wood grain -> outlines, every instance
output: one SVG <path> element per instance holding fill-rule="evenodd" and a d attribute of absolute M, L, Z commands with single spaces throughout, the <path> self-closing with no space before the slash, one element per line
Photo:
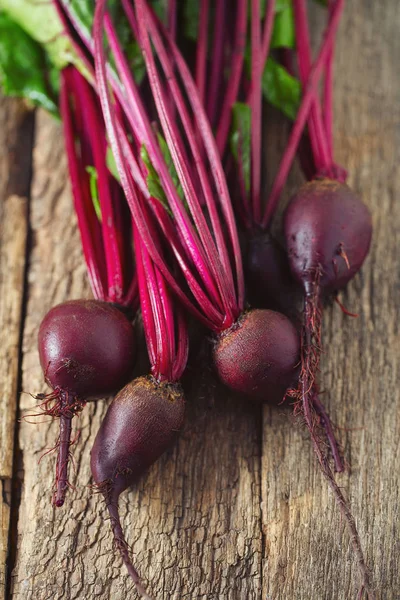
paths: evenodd
<path fill-rule="evenodd" d="M 373 213 L 374 235 L 371 253 L 361 273 L 341 296 L 345 306 L 359 314 L 359 319 L 347 318 L 335 304 L 325 311 L 323 341 L 325 351 L 321 376 L 324 402 L 329 410 L 351 467 L 350 474 L 338 478 L 351 504 L 369 562 L 378 596 L 382 600 L 400 599 L 400 573 L 398 559 L 400 545 L 398 443 L 400 433 L 399 408 L 400 401 L 398 359 L 400 354 L 399 321 L 399 285 L 398 252 L 400 237 L 400 206 L 398 200 L 400 189 L 400 81 L 397 70 L 400 51 L 398 5 L 394 2 L 366 2 L 357 0 L 347 4 L 337 43 L 335 102 L 335 142 L 337 161 L 349 170 L 349 184 L 361 195 Z M 356 597 L 358 580 L 347 533 L 340 519 L 334 500 L 317 468 L 308 437 L 300 426 L 281 414 L 266 407 L 264 414 L 262 462 L 263 582 L 263 596 L 274 600 L 351 599 Z M 321 32 L 320 15 L 315 9 L 313 32 Z M 298 182 L 292 178 L 290 188 Z"/>
<path fill-rule="evenodd" d="M 121 498 L 121 517 L 139 569 L 157 600 L 354 600 L 358 582 L 347 535 L 317 467 L 306 432 L 284 409 L 258 408 L 229 394 L 217 385 L 207 367 L 206 357 L 199 353 L 186 377 L 188 415 L 186 426 L 175 447 L 131 490 Z M 354 0 L 348 3 L 339 35 L 336 65 L 335 117 L 337 159 L 349 169 L 351 186 L 360 193 L 374 214 L 374 243 L 366 266 L 342 297 L 346 306 L 359 312 L 359 319 L 347 319 L 335 305 L 326 309 L 324 323 L 325 356 L 321 376 L 325 399 L 352 470 L 339 479 L 352 504 L 380 600 L 400 600 L 399 469 L 398 465 L 400 428 L 398 355 L 400 351 L 398 291 L 400 287 L 398 260 L 400 210 L 397 196 L 400 192 L 400 84 L 398 69 L 400 50 L 398 6 L 396 0 Z M 11 598 L 19 600 L 123 599 L 136 597 L 118 557 L 113 554 L 111 537 L 102 502 L 90 489 L 89 451 L 108 402 L 89 403 L 77 424 L 81 433 L 75 448 L 76 471 L 70 480 L 77 488 L 70 492 L 65 508 L 55 511 L 50 504 L 55 456 L 40 457 L 57 439 L 57 423 L 21 422 L 18 439 L 22 463 L 23 493 L 18 513 L 18 544 Z M 29 254 L 27 302 L 23 336 L 22 389 L 36 393 L 45 390 L 37 356 L 36 335 L 40 321 L 49 308 L 62 300 L 90 296 L 68 185 L 60 126 L 40 111 L 37 116 L 30 208 L 31 248 Z M 271 113 L 267 159 L 270 172 L 284 144 L 287 127 Z M 20 410 L 30 414 L 34 403 L 29 394 L 20 395 Z M 322 12 L 313 5 L 313 34 L 320 32 Z M 299 171 L 294 169 L 284 198 L 299 184 Z"/>
<path fill-rule="evenodd" d="M 20 340 L 22 317 L 22 308 L 28 227 L 27 198 L 29 191 L 32 117 L 21 102 L 6 100 L 1 100 L 0 109 L 0 296 L 0 329 L 3 341 L 0 345 L 0 371 L 2 375 L 0 382 L 0 532 L 0 591 L 2 595 L 6 584 L 6 563 L 8 556 L 8 544 L 10 520 L 11 490 L 11 480 L 13 473 L 14 443 L 17 408 L 17 393 L 20 351 Z"/>

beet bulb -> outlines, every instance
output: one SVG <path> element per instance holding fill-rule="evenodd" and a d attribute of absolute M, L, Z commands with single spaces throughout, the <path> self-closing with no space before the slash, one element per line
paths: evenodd
<path fill-rule="evenodd" d="M 303 185 L 292 199 L 285 214 L 284 224 L 286 241 L 292 273 L 303 289 L 304 297 L 301 354 L 301 370 L 297 389 L 293 391 L 308 429 L 323 474 L 328 482 L 347 525 L 355 554 L 361 579 L 360 596 L 365 591 L 369 598 L 374 597 L 367 567 L 355 521 L 346 498 L 337 483 L 325 454 L 325 450 L 315 428 L 315 417 L 312 394 L 320 368 L 322 313 L 322 300 L 324 296 L 345 286 L 360 269 L 369 251 L 372 233 L 371 216 L 367 208 L 347 185 L 330 179 L 319 179 Z"/>
<path fill-rule="evenodd" d="M 222 382 L 233 390 L 270 402 L 280 402 L 283 398 L 287 389 L 295 384 L 298 373 L 297 367 L 299 363 L 300 349 L 299 333 L 289 319 L 282 314 L 271 310 L 260 310 L 256 309 L 244 313 L 233 326 L 219 335 L 213 347 L 213 361 L 219 377 Z"/>
<path fill-rule="evenodd" d="M 91 453 L 91 469 L 96 486 L 104 497 L 111 520 L 111 524 L 116 545 L 139 594 L 146 599 L 150 598 L 140 582 L 140 578 L 130 559 L 128 548 L 121 526 L 118 509 L 118 500 L 121 493 L 136 482 L 146 469 L 158 459 L 170 445 L 183 424 L 185 403 L 181 386 L 175 383 L 157 382 L 152 376 L 138 378 L 124 387 L 113 400 L 97 434 Z"/>
<path fill-rule="evenodd" d="M 319 289 L 328 293 L 343 288 L 360 269 L 369 251 L 372 234 L 372 222 L 369 210 L 347 185 L 330 179 L 313 180 L 303 185 L 292 199 L 285 214 L 284 225 L 287 248 L 290 265 L 293 275 L 306 291 L 312 288 L 317 272 Z"/>
<path fill-rule="evenodd" d="M 105 396 L 121 388 L 132 375 L 135 357 L 135 339 L 132 325 L 121 311 L 105 302 L 94 300 L 74 300 L 56 306 L 47 313 L 40 326 L 38 340 L 40 360 L 46 381 L 53 390 L 50 394 L 37 396 L 44 400 L 42 407 L 43 413 L 60 418 L 60 431 L 56 472 L 56 487 L 53 502 L 57 507 L 62 506 L 68 486 L 68 464 L 71 442 L 72 418 L 82 410 L 87 400 Z"/>

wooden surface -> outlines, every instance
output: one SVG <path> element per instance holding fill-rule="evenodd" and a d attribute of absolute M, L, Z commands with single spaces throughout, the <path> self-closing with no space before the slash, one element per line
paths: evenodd
<path fill-rule="evenodd" d="M 158 600 L 354 600 L 357 582 L 348 539 L 326 485 L 318 471 L 306 433 L 287 411 L 256 407 L 227 395 L 215 382 L 206 365 L 199 361 L 188 375 L 188 422 L 176 446 L 156 464 L 138 486 L 120 498 L 123 524 L 140 572 L 149 580 L 149 588 Z M 77 490 L 70 492 L 65 508 L 55 511 L 50 503 L 55 457 L 41 455 L 55 444 L 57 423 L 32 424 L 24 420 L 17 424 L 17 444 L 14 449 L 15 413 L 30 413 L 35 401 L 26 393 L 45 391 L 36 348 L 37 327 L 47 310 L 57 302 L 89 295 L 67 178 L 59 125 L 41 111 L 35 115 L 35 143 L 31 149 L 31 119 L 18 102 L 0 101 L 0 292 L 1 302 L 0 461 L 1 497 L 0 561 L 4 568 L 7 539 L 11 542 L 7 565 L 14 570 L 6 588 L 3 569 L 0 581 L 3 596 L 19 600 L 123 599 L 136 597 L 118 557 L 113 554 L 111 537 L 101 499 L 90 491 L 89 451 L 108 402 L 102 401 L 88 405 L 79 421 L 80 437 L 75 449 L 76 471 L 71 479 Z M 339 479 L 352 504 L 380 600 L 400 600 L 399 465 L 400 413 L 398 358 L 400 354 L 399 326 L 400 138 L 399 12 L 396 0 L 353 0 L 347 7 L 338 42 L 335 101 L 337 159 L 350 170 L 350 183 L 372 210 L 375 230 L 372 251 L 362 272 L 342 297 L 346 305 L 360 314 L 359 319 L 347 319 L 336 306 L 327 309 L 324 321 L 325 354 L 322 375 L 325 398 L 352 470 Z M 268 162 L 274 164 L 274 153 L 282 147 L 286 125 L 271 123 Z M 296 186 L 299 174 L 293 173 L 290 186 Z M 34 169 L 30 185 L 30 156 Z M 11 500 L 11 475 L 15 484 Z"/>

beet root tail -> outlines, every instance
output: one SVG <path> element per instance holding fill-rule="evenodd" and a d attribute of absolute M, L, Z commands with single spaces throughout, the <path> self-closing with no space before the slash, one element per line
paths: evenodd
<path fill-rule="evenodd" d="M 360 579 L 360 585 L 359 598 L 364 598 L 370 600 L 376 600 L 376 596 L 373 590 L 356 523 L 348 502 L 337 483 L 321 438 L 317 425 L 322 425 L 332 451 L 336 467 L 342 463 L 339 452 L 335 457 L 337 447 L 331 424 L 316 394 L 316 378 L 319 371 L 319 366 L 321 350 L 321 335 L 322 309 L 319 285 L 320 273 L 317 273 L 314 281 L 306 290 L 304 308 L 304 318 L 302 335 L 301 358 L 301 371 L 297 393 L 300 403 L 301 411 L 311 437 L 312 444 L 322 472 L 333 494 L 342 516 L 346 524 L 357 563 Z"/>
<path fill-rule="evenodd" d="M 53 497 L 53 505 L 57 507 L 63 506 L 68 488 L 71 487 L 68 480 L 68 471 L 71 454 L 70 448 L 74 444 L 76 440 L 71 440 L 72 426 L 72 421 L 73 417 L 81 412 L 86 403 L 75 396 L 64 391 L 57 391 L 57 400 L 53 406 L 45 409 L 44 414 L 49 414 L 60 419 L 60 433 L 57 445 L 58 449 L 56 469 L 55 491 Z"/>
<path fill-rule="evenodd" d="M 129 548 L 124 536 L 121 526 L 117 503 L 109 502 L 107 506 L 111 521 L 111 525 L 114 537 L 115 544 L 117 548 L 132 580 L 140 597 L 144 600 L 154 600 L 147 592 L 142 584 L 138 573 L 131 561 L 129 554 Z"/>
<path fill-rule="evenodd" d="M 330 447 L 335 467 L 335 471 L 339 473 L 344 472 L 344 466 L 342 457 L 336 437 L 334 433 L 333 426 L 329 416 L 326 411 L 319 397 L 317 389 L 314 386 L 311 400 L 313 407 L 319 418 L 321 427 L 324 431 Z"/>
<path fill-rule="evenodd" d="M 59 507 L 63 506 L 69 485 L 68 478 L 68 470 L 70 454 L 72 423 L 72 416 L 60 415 L 60 435 L 58 445 L 58 451 L 56 467 L 56 475 L 55 490 L 53 498 L 53 502 L 54 506 Z"/>

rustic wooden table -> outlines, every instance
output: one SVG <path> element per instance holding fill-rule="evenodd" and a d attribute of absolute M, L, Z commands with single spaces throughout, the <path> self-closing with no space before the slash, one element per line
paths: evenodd
<path fill-rule="evenodd" d="M 306 433 L 283 409 L 257 408 L 233 398 L 215 383 L 206 368 L 191 374 L 187 425 L 174 449 L 155 465 L 137 487 L 121 498 L 122 520 L 140 572 L 146 576 L 156 599 L 260 600 L 344 600 L 356 598 L 356 575 L 348 539 L 331 496 L 317 468 Z M 40 111 L 29 114 L 19 101 L 0 101 L 0 376 L 0 516 L 1 595 L 16 600 L 126 599 L 136 596 L 118 557 L 111 552 L 112 542 L 101 499 L 90 492 L 89 451 L 108 402 L 90 403 L 80 419 L 81 434 L 76 450 L 75 491 L 70 493 L 65 509 L 55 511 L 49 502 L 55 458 L 38 459 L 57 437 L 57 423 L 32 424 L 15 420 L 35 403 L 26 393 L 44 390 L 36 346 L 37 327 L 48 309 L 61 300 L 90 296 L 68 184 L 60 125 Z M 339 36 L 336 66 L 336 144 L 338 160 L 350 170 L 350 181 L 374 213 L 374 242 L 367 264 L 343 297 L 345 304 L 359 313 L 359 319 L 347 319 L 335 305 L 326 311 L 324 322 L 325 356 L 322 377 L 326 401 L 352 469 L 338 478 L 351 502 L 381 600 L 400 599 L 399 470 L 400 408 L 399 387 L 399 306 L 400 272 L 398 265 L 400 218 L 400 49 L 398 1 L 353 0 L 347 8 Z M 267 162 L 275 164 L 287 127 L 273 118 Z M 293 174 L 288 190 L 298 182 L 298 173 Z"/>

